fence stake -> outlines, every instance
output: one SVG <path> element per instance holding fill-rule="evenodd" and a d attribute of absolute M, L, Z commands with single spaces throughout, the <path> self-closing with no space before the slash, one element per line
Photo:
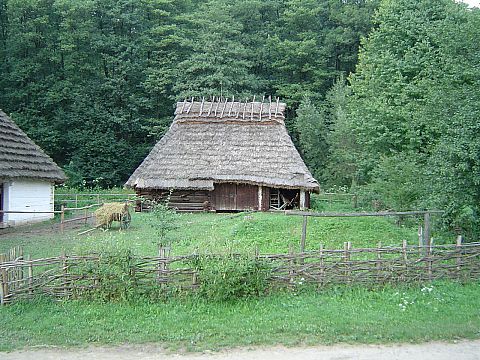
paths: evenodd
<path fill-rule="evenodd" d="M 320 244 L 319 254 L 320 262 L 320 272 L 319 281 L 319 285 L 323 285 L 324 275 L 324 269 L 325 271 L 324 264 L 324 253 L 323 255 L 324 245 L 322 244 Z"/>
<path fill-rule="evenodd" d="M 290 284 L 293 284 L 294 280 L 295 268 L 295 263 L 294 252 L 292 243 L 290 243 L 289 246 L 289 253 L 291 261 L 291 268 L 289 272 L 290 280 Z"/>
<path fill-rule="evenodd" d="M 425 241 L 425 244 L 428 248 L 430 245 L 430 213 L 428 212 L 427 211 L 424 215 L 424 235 L 423 237 Z"/>
<path fill-rule="evenodd" d="M 303 253 L 305 252 L 305 246 L 307 227 L 307 216 L 303 216 L 302 233 L 300 248 L 300 252 Z"/>
<path fill-rule="evenodd" d="M 0 282 L 1 294 L 0 292 L 1 304 L 4 305 L 5 303 L 9 293 L 8 286 L 8 277 L 7 270 L 3 268 L 1 269 L 0 270 Z M 6 262 L 6 255 L 4 254 L 0 254 L 0 265 Z"/>
<path fill-rule="evenodd" d="M 377 261 L 376 265 L 377 271 L 377 280 L 378 282 L 381 278 L 381 272 L 382 268 L 381 259 L 381 251 L 382 243 L 380 242 L 378 243 L 377 252 Z"/>
<path fill-rule="evenodd" d="M 3 269 L 1 269 L 0 272 L 0 305 L 4 305 L 5 303 L 4 285 L 3 276 Z M 4 254 L 0 254 L 0 266 L 2 265 L 5 260 L 5 256 Z"/>
<path fill-rule="evenodd" d="M 348 242 L 344 242 L 344 258 L 345 274 L 345 278 L 346 276 L 345 282 L 348 283 L 350 282 L 351 273 L 350 270 L 350 266 L 349 261 L 350 263 L 350 257 L 351 243 L 350 241 Z"/>
<path fill-rule="evenodd" d="M 461 262 L 462 251 L 461 246 L 462 248 L 462 243 L 463 239 L 461 235 L 460 234 L 457 238 L 456 243 L 457 254 L 456 263 L 457 267 L 456 268 L 458 273 L 458 277 L 460 277 L 460 275 L 462 260 Z"/>
<path fill-rule="evenodd" d="M 404 273 L 403 280 L 405 280 L 407 276 L 408 270 L 407 250 L 407 240 L 404 239 L 402 242 L 402 251 L 404 266 Z"/>
<path fill-rule="evenodd" d="M 158 277 L 158 281 L 159 283 L 163 282 L 164 276 L 164 274 L 166 270 L 166 248 L 162 246 L 160 246 L 159 249 L 159 262 Z"/>
<path fill-rule="evenodd" d="M 64 228 L 65 212 L 65 206 L 63 205 L 61 205 L 61 216 L 60 229 L 62 234 L 64 232 Z"/>
<path fill-rule="evenodd" d="M 62 283 L 63 290 L 63 296 L 66 297 L 68 296 L 68 271 L 67 258 L 64 250 L 62 250 L 62 264 L 63 284 Z"/>
<path fill-rule="evenodd" d="M 28 267 L 28 292 L 31 297 L 33 294 L 33 262 L 31 261 L 31 257 L 30 255 L 31 254 L 27 255 Z"/>
<path fill-rule="evenodd" d="M 424 246 L 423 235 L 423 228 L 421 224 L 419 224 L 418 229 L 418 251 L 419 255 L 421 255 L 423 246 Z"/>

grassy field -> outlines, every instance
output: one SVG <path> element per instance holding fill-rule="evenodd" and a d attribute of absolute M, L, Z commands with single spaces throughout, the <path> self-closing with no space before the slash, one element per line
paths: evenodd
<path fill-rule="evenodd" d="M 173 254 L 190 254 L 195 251 L 204 252 L 224 252 L 228 251 L 253 253 L 258 246 L 260 253 L 286 253 L 291 245 L 298 252 L 302 226 L 302 218 L 297 216 L 288 216 L 278 213 L 244 213 L 238 214 L 185 213 L 177 215 L 179 228 L 171 233 Z M 90 234 L 78 236 L 77 233 L 87 228 L 68 229 L 61 235 L 55 222 L 14 229 L 0 235 L 0 253 L 16 245 L 20 245 L 34 258 L 59 255 L 63 249 L 69 254 L 93 250 L 103 242 L 118 242 L 132 248 L 138 255 L 152 255 L 156 253 L 157 241 L 154 230 L 150 225 L 152 214 L 146 213 L 132 213 L 132 225 L 127 231 L 118 231 L 118 224 L 110 231 L 96 230 Z M 307 250 L 319 249 L 320 242 L 327 248 L 342 248 L 345 241 L 351 241 L 354 247 L 375 247 L 380 240 L 383 245 L 400 245 L 404 239 L 414 246 L 417 242 L 416 226 L 396 226 L 393 219 L 379 218 L 309 218 L 306 245 Z"/>
<path fill-rule="evenodd" d="M 453 282 L 439 282 L 434 284 L 376 288 L 340 287 L 314 291 L 307 289 L 287 293 L 279 292 L 260 298 L 252 298 L 235 302 L 211 302 L 192 296 L 174 298 L 167 301 L 101 302 L 72 301 L 58 302 L 47 299 L 16 303 L 0 308 L 0 351 L 42 346 L 75 346 L 132 343 L 158 342 L 170 349 L 203 350 L 239 346 L 282 344 L 289 345 L 308 344 L 413 342 L 480 337 L 480 283 L 461 284 Z M 199 213 L 195 214 L 180 214 L 178 220 L 179 228 L 171 234 L 174 254 L 189 254 L 196 250 L 202 252 L 253 252 L 257 246 L 261 253 L 287 252 L 291 245 L 298 251 L 301 232 L 302 217 L 268 213 L 218 214 Z M 0 234 L 0 252 L 19 244 L 34 258 L 57 255 L 63 250 L 70 254 L 93 251 L 104 243 L 118 243 L 133 249 L 139 255 L 156 255 L 155 231 L 150 225 L 153 214 L 134 212 L 131 228 L 126 231 L 95 231 L 87 236 L 77 236 L 83 227 L 68 230 L 62 235 L 58 230 L 58 220 L 29 227 L 20 227 Z M 416 223 L 411 221 L 410 226 L 397 226 L 393 219 L 377 218 L 309 218 L 306 249 L 318 249 L 320 242 L 327 248 L 342 248 L 344 241 L 351 241 L 354 247 L 373 247 L 381 241 L 383 245 L 399 245 L 404 238 L 411 244 L 417 244 Z M 351 210 L 335 204 L 326 204 L 324 211 Z"/>
<path fill-rule="evenodd" d="M 232 303 L 209 303 L 198 300 L 174 300 L 163 303 L 136 302 L 132 303 L 92 303 L 72 301 L 57 303 L 47 300 L 16 304 L 0 308 L 0 350 L 7 351 L 28 347 L 57 346 L 76 346 L 157 342 L 172 350 L 182 349 L 193 351 L 241 346 L 284 344 L 288 346 L 341 343 L 367 343 L 420 342 L 434 340 L 449 340 L 480 337 L 480 310 L 478 302 L 480 295 L 480 283 L 461 284 L 444 282 L 425 286 L 386 288 L 371 290 L 360 288 L 335 288 L 320 292 L 307 291 L 299 294 L 281 293 L 258 299 L 253 299 Z"/>

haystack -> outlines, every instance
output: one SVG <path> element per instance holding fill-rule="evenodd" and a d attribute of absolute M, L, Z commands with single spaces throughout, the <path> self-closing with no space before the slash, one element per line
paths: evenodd
<path fill-rule="evenodd" d="M 110 228 L 112 221 L 121 221 L 123 215 L 128 212 L 128 204 L 124 203 L 105 203 L 98 209 L 94 213 L 96 221 L 96 227 L 102 226 L 103 227 Z"/>

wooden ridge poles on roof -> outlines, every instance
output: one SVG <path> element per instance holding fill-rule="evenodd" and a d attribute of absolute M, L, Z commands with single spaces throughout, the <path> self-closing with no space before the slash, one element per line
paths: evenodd
<path fill-rule="evenodd" d="M 222 119 L 226 116 L 238 118 L 240 117 L 244 120 L 248 119 L 252 121 L 256 118 L 257 113 L 256 100 L 256 95 L 254 95 L 251 102 L 248 100 L 236 102 L 233 95 L 230 102 L 228 98 L 213 96 L 210 101 L 206 101 L 202 96 L 198 110 L 192 110 L 195 104 L 195 97 L 191 97 L 190 99 L 185 98 L 181 104 L 181 107 L 178 114 L 196 114 L 197 111 L 199 116 L 211 117 L 211 116 Z M 279 116 L 280 104 L 280 100 L 277 96 L 275 102 L 272 102 L 272 95 L 268 96 L 268 100 L 266 104 L 265 103 L 266 98 L 264 94 L 260 103 L 259 101 L 258 114 L 258 120 L 262 120 L 265 105 L 268 105 L 268 119 L 270 120 Z M 251 109 L 246 109 L 251 104 Z"/>

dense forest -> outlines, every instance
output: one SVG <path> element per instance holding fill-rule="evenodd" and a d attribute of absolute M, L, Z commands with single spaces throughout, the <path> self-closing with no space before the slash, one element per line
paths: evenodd
<path fill-rule="evenodd" d="M 176 101 L 192 96 L 219 96 L 246 99 L 254 96 L 278 96 L 289 105 L 287 127 L 307 164 L 324 189 L 339 186 L 353 189 L 385 209 L 439 208 L 446 210 L 445 223 L 475 233 L 480 224 L 480 45 L 480 11 L 450 0 L 124 0 L 0 0 L 0 106 L 68 173 L 70 186 L 109 186 L 122 184 L 169 126 Z"/>

